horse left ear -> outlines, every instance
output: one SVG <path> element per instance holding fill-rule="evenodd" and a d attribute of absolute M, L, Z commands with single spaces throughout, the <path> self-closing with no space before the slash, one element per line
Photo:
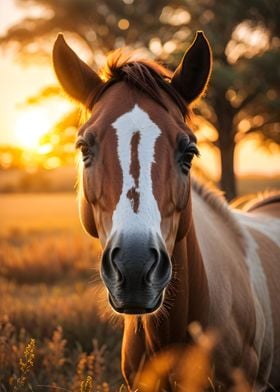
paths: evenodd
<path fill-rule="evenodd" d="M 198 31 L 192 44 L 185 54 L 182 60 L 172 76 L 171 83 L 187 102 L 189 104 L 201 96 L 206 89 L 210 77 L 212 65 L 212 54 L 209 42 L 202 31 Z"/>
<path fill-rule="evenodd" d="M 58 80 L 66 92 L 68 94 L 73 98 L 81 103 L 85 106 L 91 109 L 91 100 L 103 84 L 101 79 L 87 64 L 83 62 L 71 48 L 66 43 L 62 34 L 60 32 L 55 42 L 53 50 L 53 64 Z"/>

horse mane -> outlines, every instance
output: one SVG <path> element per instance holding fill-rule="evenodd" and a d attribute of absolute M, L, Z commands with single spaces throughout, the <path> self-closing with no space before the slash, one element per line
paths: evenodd
<path fill-rule="evenodd" d="M 223 192 L 216 188 L 214 188 L 192 177 L 191 182 L 192 190 L 208 204 L 215 211 L 220 215 L 222 215 L 224 220 L 236 235 L 245 254 L 250 253 L 250 241 L 248 238 L 248 234 L 240 222 L 235 211 L 244 212 L 244 213 L 251 212 L 261 207 L 274 203 L 280 203 L 280 196 L 279 192 L 275 191 L 264 192 L 257 195 L 248 201 L 247 199 L 244 205 L 242 203 L 243 199 L 241 196 L 241 207 L 239 204 L 239 199 L 236 200 L 229 204 L 228 204 L 223 195 Z"/>
<path fill-rule="evenodd" d="M 108 54 L 105 65 L 98 73 L 105 83 L 94 97 L 90 105 L 92 107 L 93 105 L 107 89 L 108 87 L 117 82 L 124 81 L 128 84 L 137 88 L 145 93 L 168 111 L 164 95 L 161 92 L 164 91 L 172 98 L 179 108 L 183 116 L 186 120 L 190 118 L 190 111 L 186 103 L 183 98 L 172 85 L 171 82 L 172 72 L 155 61 L 149 60 L 139 59 L 136 52 L 131 52 L 124 49 L 118 49 Z"/>
<path fill-rule="evenodd" d="M 276 203 L 280 203 L 280 193 L 276 191 L 268 191 L 270 192 L 265 192 L 257 194 L 257 196 L 250 200 L 244 205 L 242 209 L 247 212 L 250 212 L 255 210 L 261 207 L 263 207 L 270 204 Z"/>

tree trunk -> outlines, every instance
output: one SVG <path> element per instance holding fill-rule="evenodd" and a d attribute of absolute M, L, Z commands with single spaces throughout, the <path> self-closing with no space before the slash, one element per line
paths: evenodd
<path fill-rule="evenodd" d="M 226 91 L 219 91 L 215 97 L 214 102 L 214 107 L 217 118 L 217 128 L 219 136 L 219 140 L 218 141 L 220 150 L 221 162 L 221 174 L 220 185 L 221 189 L 225 192 L 225 198 L 229 201 L 236 197 L 236 183 L 234 169 L 234 156 L 235 142 L 234 119 L 235 113 L 234 109 L 229 102 L 226 97 Z"/>
<path fill-rule="evenodd" d="M 233 139 L 232 142 L 223 146 L 221 142 L 220 145 L 221 167 L 221 176 L 220 183 L 221 189 L 225 192 L 225 196 L 228 201 L 230 201 L 237 196 L 236 187 L 236 183 L 234 169 L 234 154 L 235 144 Z"/>

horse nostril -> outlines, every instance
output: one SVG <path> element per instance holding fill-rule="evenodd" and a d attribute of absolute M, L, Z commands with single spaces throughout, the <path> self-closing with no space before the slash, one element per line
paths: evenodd
<path fill-rule="evenodd" d="M 110 255 L 110 249 L 107 248 L 104 252 L 102 258 L 102 265 L 101 272 L 102 276 L 110 278 L 112 274 L 111 258 Z"/>
<path fill-rule="evenodd" d="M 115 271 L 117 277 L 117 281 L 120 283 L 124 283 L 124 276 L 120 270 L 117 264 L 117 256 L 120 251 L 120 249 L 119 247 L 115 247 L 111 252 L 110 256 L 112 265 Z"/>
<path fill-rule="evenodd" d="M 155 248 L 151 248 L 151 252 L 153 256 L 153 261 L 151 264 L 150 268 L 146 274 L 145 279 L 146 282 L 149 283 L 168 280 L 170 279 L 171 271 L 171 266 L 169 258 L 165 251 L 159 251 Z"/>
<path fill-rule="evenodd" d="M 144 278 L 147 283 L 151 283 L 153 279 L 153 276 L 158 265 L 160 256 L 158 250 L 154 248 L 151 248 L 150 250 L 152 254 L 152 258 L 153 260 L 151 264 L 150 268 L 147 273 L 145 277 Z"/>
<path fill-rule="evenodd" d="M 160 276 L 164 276 L 163 275 L 171 277 L 171 264 L 170 259 L 166 251 L 161 250 L 160 253 L 160 267 L 158 272 Z"/>
<path fill-rule="evenodd" d="M 120 248 L 116 247 L 112 249 L 108 248 L 104 251 L 104 253 L 102 259 L 102 265 L 101 274 L 105 281 L 111 280 L 115 280 L 119 283 L 123 283 L 124 281 L 124 277 L 120 270 L 118 266 L 118 261 L 117 257 L 120 250 Z"/>
<path fill-rule="evenodd" d="M 120 251 L 120 248 L 118 247 L 116 247 L 112 249 L 110 253 L 110 257 L 113 262 L 115 258 L 116 260 L 117 255 Z"/>

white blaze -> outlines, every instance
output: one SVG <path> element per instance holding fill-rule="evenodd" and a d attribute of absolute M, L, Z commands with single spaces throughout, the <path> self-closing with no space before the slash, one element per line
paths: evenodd
<path fill-rule="evenodd" d="M 154 232 L 161 233 L 160 229 L 161 217 L 157 202 L 153 194 L 152 173 L 152 165 L 154 158 L 155 143 L 161 132 L 159 128 L 150 118 L 146 112 L 141 109 L 137 104 L 131 111 L 120 116 L 112 125 L 115 128 L 117 137 L 117 150 L 122 173 L 122 191 L 112 218 L 112 234 L 118 230 L 135 231 L 143 233 L 147 233 L 152 230 Z M 131 161 L 131 146 L 132 138 L 137 132 L 140 137 L 138 148 L 139 171 L 138 188 L 133 177 L 130 173 Z M 133 210 L 132 201 L 128 198 L 127 194 L 134 187 L 139 195 L 139 207 L 136 213 Z"/>

